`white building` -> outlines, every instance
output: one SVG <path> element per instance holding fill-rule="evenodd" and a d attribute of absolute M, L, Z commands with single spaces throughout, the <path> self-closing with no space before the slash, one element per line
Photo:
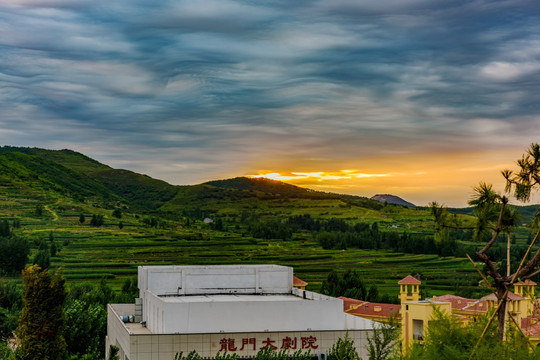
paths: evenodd
<path fill-rule="evenodd" d="M 366 336 L 374 329 L 371 321 L 344 313 L 342 300 L 303 290 L 293 288 L 293 270 L 289 267 L 270 265 L 231 265 L 227 266 L 141 266 L 138 271 L 138 284 L 141 295 L 136 304 L 109 304 L 108 309 L 107 352 L 110 345 L 119 346 L 121 360 L 173 360 L 176 353 L 182 351 L 186 354 L 195 349 L 202 357 L 212 357 L 222 350 L 242 356 L 252 356 L 265 347 L 272 347 L 278 350 L 287 349 L 293 352 L 299 350 L 315 353 L 328 351 L 336 341 L 347 333 L 354 340 L 360 355 L 365 357 Z"/>

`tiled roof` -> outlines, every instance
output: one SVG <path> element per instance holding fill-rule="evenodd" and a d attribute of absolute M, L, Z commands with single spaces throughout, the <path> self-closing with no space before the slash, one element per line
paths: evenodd
<path fill-rule="evenodd" d="M 524 281 L 520 281 L 515 284 L 531 285 L 535 286 L 538 284 L 533 281 L 529 279 L 528 279 Z"/>
<path fill-rule="evenodd" d="M 484 312 L 488 309 L 487 302 L 484 300 L 470 299 L 453 295 L 447 294 L 449 295 L 437 296 L 432 299 L 438 301 L 450 302 L 453 310 L 461 311 L 474 312 Z"/>
<path fill-rule="evenodd" d="M 339 299 L 342 299 L 344 303 L 344 312 L 349 314 L 358 316 L 363 317 L 383 317 L 387 318 L 400 316 L 399 314 L 401 307 L 399 304 L 373 303 L 355 299 L 343 297 L 339 297 Z"/>
<path fill-rule="evenodd" d="M 410 285 L 418 285 L 422 282 L 410 275 L 408 275 L 408 276 L 398 282 L 398 284 L 403 285 L 401 284 Z"/>
<path fill-rule="evenodd" d="M 540 324 L 539 319 L 531 316 L 530 316 L 526 318 L 522 318 L 521 323 L 521 325 L 522 329 L 527 336 L 540 336 Z"/>
<path fill-rule="evenodd" d="M 508 292 L 508 299 L 513 300 L 521 300 L 525 298 L 512 292 Z M 497 301 L 499 301 L 498 300 L 495 294 L 491 294 L 483 297 L 479 300 Z"/>
<path fill-rule="evenodd" d="M 293 276 L 293 286 L 307 286 L 308 284 L 308 283 L 302 280 L 295 276 Z"/>

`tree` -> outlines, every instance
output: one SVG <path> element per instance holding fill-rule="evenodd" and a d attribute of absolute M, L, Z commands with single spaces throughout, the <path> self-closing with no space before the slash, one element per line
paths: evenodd
<path fill-rule="evenodd" d="M 2 219 L 4 220 L 0 221 L 0 237 L 8 237 L 12 234 L 11 233 L 8 221 L 6 219 Z"/>
<path fill-rule="evenodd" d="M 22 305 L 22 294 L 15 281 L 0 281 L 0 342 L 5 341 L 7 338 L 12 337 L 12 332 L 17 328 L 17 322 Z"/>
<path fill-rule="evenodd" d="M 122 212 L 120 208 L 117 208 L 113 210 L 112 215 L 112 216 L 117 218 L 120 219 L 122 218 Z"/>
<path fill-rule="evenodd" d="M 52 274 L 36 265 L 25 268 L 22 275 L 24 290 L 22 315 L 19 320 L 19 326 L 16 332 L 21 345 L 20 349 L 25 360 L 59 360 L 63 359 L 66 344 L 62 334 L 65 323 L 65 318 L 63 310 L 63 306 L 66 296 L 64 285 L 65 281 L 60 270 Z"/>
<path fill-rule="evenodd" d="M 94 214 L 91 219 L 90 224 L 93 226 L 98 226 L 98 227 L 103 225 L 104 223 L 104 219 L 103 215 L 98 215 Z"/>
<path fill-rule="evenodd" d="M 75 355 L 79 358 L 86 354 L 92 354 L 96 358 L 103 358 L 105 347 L 105 342 L 107 323 L 107 311 L 100 303 L 90 303 L 78 299 L 69 301 L 65 307 L 66 325 L 63 334 L 67 344 L 67 350 L 70 355 Z"/>
<path fill-rule="evenodd" d="M 82 212 L 79 217 L 79 222 L 80 224 L 84 224 L 86 219 L 85 220 L 85 216 Z"/>
<path fill-rule="evenodd" d="M 371 285 L 369 288 L 367 295 L 367 299 L 365 300 L 372 302 L 377 302 L 379 298 L 378 289 L 375 285 Z"/>
<path fill-rule="evenodd" d="M 11 237 L 4 238 L 0 237 L 0 273 L 13 274 L 20 272 L 26 264 L 30 251 L 30 247 L 26 239 L 15 237 L 17 236 L 9 236 Z"/>
<path fill-rule="evenodd" d="M 37 265 L 38 266 L 42 269 L 47 269 L 50 265 L 50 260 L 51 254 L 49 250 L 49 248 L 46 242 L 42 240 L 40 243 L 38 251 L 34 257 L 33 261 L 33 265 Z"/>
<path fill-rule="evenodd" d="M 390 324 L 385 324 L 381 323 L 374 326 L 372 335 L 367 337 L 367 345 L 365 346 L 369 356 L 368 360 L 380 360 L 399 359 L 399 330 L 396 319 L 390 319 Z"/>
<path fill-rule="evenodd" d="M 329 351 L 327 359 L 330 360 L 361 360 L 356 350 L 353 340 L 349 337 L 347 333 L 344 339 L 339 339 L 332 347 Z"/>
<path fill-rule="evenodd" d="M 50 252 L 51 257 L 55 257 L 57 254 L 58 249 L 57 248 L 56 244 L 54 241 L 51 243 Z"/>
<path fill-rule="evenodd" d="M 368 294 L 366 287 L 358 273 L 355 271 L 347 270 L 342 276 L 334 271 L 330 272 L 326 280 L 324 280 L 321 286 L 321 293 L 331 296 L 336 297 L 342 296 L 362 300 L 367 300 Z M 374 295 L 375 290 L 372 290 L 372 295 Z M 371 301 L 377 301 L 375 298 Z"/>
<path fill-rule="evenodd" d="M 517 223 L 516 213 L 508 204 L 509 198 L 494 191 L 491 185 L 481 183 L 475 190 L 476 196 L 469 202 L 474 208 L 476 219 L 474 226 L 475 240 L 482 241 L 488 240 L 482 248 L 476 252 L 477 257 L 485 264 L 486 274 L 493 279 L 494 292 L 499 302 L 497 310 L 498 322 L 498 336 L 501 342 L 504 338 L 507 312 L 506 308 L 508 292 L 512 285 L 521 280 L 526 280 L 540 273 L 537 266 L 540 261 L 540 247 L 530 259 L 526 261 L 532 249 L 540 234 L 540 229 L 536 229 L 536 234 L 529 247 L 520 265 L 514 273 L 503 275 L 497 265 L 498 260 L 492 258 L 488 251 L 492 248 L 500 234 L 510 234 Z M 540 144 L 531 144 L 525 155 L 516 162 L 519 168 L 517 172 L 503 169 L 502 174 L 507 182 L 505 190 L 509 194 L 513 192 L 515 198 L 521 201 L 529 201 L 533 191 L 540 190 Z M 461 229 L 471 227 L 462 225 L 457 218 L 449 214 L 444 208 L 433 202 L 432 206 L 432 213 L 435 218 L 438 232 L 443 232 L 450 228 L 457 228 Z M 539 221 L 538 214 L 535 221 Z"/>
<path fill-rule="evenodd" d="M 118 354 L 120 349 L 116 346 L 112 345 L 110 345 L 109 350 L 109 355 L 107 359 L 108 360 L 119 360 L 119 356 Z"/>
<path fill-rule="evenodd" d="M 41 204 L 37 204 L 35 208 L 34 213 L 36 217 L 41 217 L 43 214 L 43 205 Z"/>
<path fill-rule="evenodd" d="M 529 201 L 533 191 L 537 190 L 540 185 L 540 144 L 536 143 L 532 143 L 521 159 L 516 161 L 519 168 L 517 173 L 507 169 L 502 171 L 502 174 L 507 182 L 505 190 L 510 193 L 513 189 L 515 198 L 521 201 Z"/>
<path fill-rule="evenodd" d="M 484 336 L 484 341 L 476 352 L 472 353 L 477 339 L 481 336 L 489 321 L 488 317 L 481 317 L 464 325 L 454 316 L 444 314 L 440 311 L 435 311 L 435 316 L 429 325 L 429 330 L 425 336 L 423 344 L 414 343 L 403 359 L 410 360 L 455 359 L 483 360 L 490 359 L 512 359 L 529 360 L 538 359 L 540 355 L 540 349 L 529 346 L 528 341 L 515 327 L 509 329 L 506 342 L 499 342 L 495 323 L 489 326 Z"/>

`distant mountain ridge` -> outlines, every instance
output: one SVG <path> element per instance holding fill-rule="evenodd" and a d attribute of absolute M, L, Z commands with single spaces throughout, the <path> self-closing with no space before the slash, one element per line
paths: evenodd
<path fill-rule="evenodd" d="M 0 146 L 0 183 L 21 188 L 40 196 L 45 194 L 53 198 L 61 197 L 70 198 L 78 202 L 90 202 L 99 206 L 113 207 L 120 203 L 141 210 L 175 212 L 186 206 L 194 208 L 205 206 L 208 201 L 235 200 L 252 198 L 256 200 L 300 199 L 319 200 L 341 200 L 349 206 L 358 206 L 377 210 L 381 208 L 380 204 L 365 197 L 324 192 L 303 188 L 272 179 L 240 177 L 230 179 L 210 181 L 204 184 L 192 185 L 172 185 L 166 182 L 127 170 L 112 168 L 78 152 L 66 149 L 60 150 L 51 150 L 38 148 L 7 146 Z"/>
<path fill-rule="evenodd" d="M 161 180 L 127 170 L 112 168 L 76 151 L 66 149 L 61 150 L 8 146 L 0 146 L 0 186 L 53 199 L 70 198 L 77 202 L 91 204 L 100 207 L 111 208 L 120 203 L 138 211 L 151 212 L 157 211 L 173 213 L 184 210 L 186 206 L 193 208 L 208 207 L 210 202 L 229 200 L 237 207 L 242 206 L 237 202 L 243 199 L 250 202 L 249 206 L 259 206 L 254 201 L 279 200 L 285 203 L 292 199 L 304 199 L 312 201 L 325 200 L 339 200 L 344 207 L 357 206 L 378 211 L 382 209 L 382 203 L 411 207 L 416 206 L 397 196 L 388 194 L 377 194 L 370 199 L 366 197 L 333 193 L 328 193 L 300 187 L 275 180 L 260 178 L 237 177 L 231 179 L 217 180 L 195 185 L 173 185 Z M 537 204 L 527 206 L 516 206 L 522 215 L 523 222 L 530 220 L 538 209 Z M 462 209 L 448 209 L 452 212 L 472 215 L 471 207 Z"/>
<path fill-rule="evenodd" d="M 382 207 L 378 202 L 361 196 L 324 192 L 301 187 L 294 185 L 285 183 L 281 181 L 264 178 L 239 177 L 229 179 L 210 181 L 203 184 L 209 186 L 231 190 L 238 190 L 244 192 L 267 194 L 266 198 L 273 196 L 277 196 L 285 198 L 294 198 L 318 200 L 329 199 L 340 200 L 348 204 L 377 210 Z"/>
<path fill-rule="evenodd" d="M 395 195 L 387 194 L 377 194 L 370 198 L 372 200 L 378 201 L 380 202 L 389 204 L 406 206 L 411 207 L 415 207 L 417 206 Z"/>
<path fill-rule="evenodd" d="M 243 190 L 254 191 L 258 191 L 266 193 L 277 194 L 305 195 L 310 194 L 317 193 L 317 191 L 312 190 L 285 183 L 280 181 L 263 178 L 235 177 L 235 178 L 220 180 L 215 180 L 204 183 L 205 184 L 221 188 Z"/>

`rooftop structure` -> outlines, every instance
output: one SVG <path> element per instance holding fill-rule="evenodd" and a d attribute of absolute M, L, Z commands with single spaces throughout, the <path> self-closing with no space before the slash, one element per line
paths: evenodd
<path fill-rule="evenodd" d="M 293 286 L 302 290 L 306 290 L 305 289 L 308 284 L 308 283 L 302 280 L 295 276 L 293 276 Z"/>
<path fill-rule="evenodd" d="M 345 297 L 338 297 L 342 299 L 344 304 L 344 312 L 348 314 L 363 317 L 374 321 L 383 322 L 389 322 L 392 318 L 396 320 L 400 319 L 400 312 L 401 306 L 398 304 L 376 303 L 353 299 Z"/>

